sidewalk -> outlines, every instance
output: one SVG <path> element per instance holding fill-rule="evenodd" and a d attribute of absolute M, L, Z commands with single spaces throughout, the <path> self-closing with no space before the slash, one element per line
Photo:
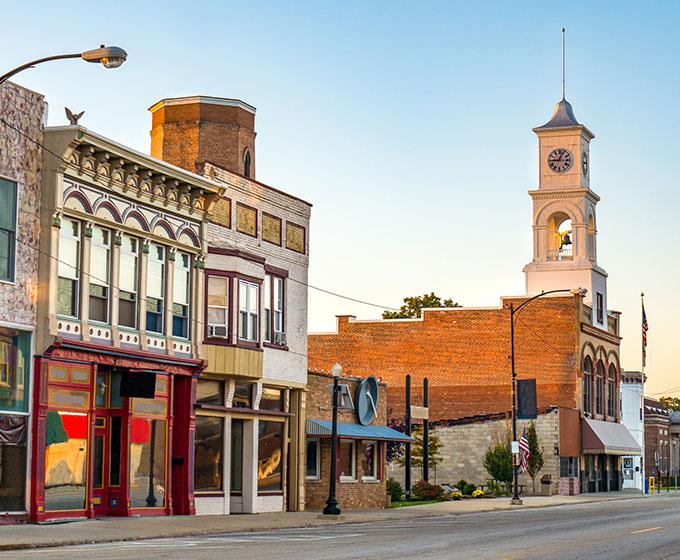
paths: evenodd
<path fill-rule="evenodd" d="M 118 541 L 260 531 L 288 528 L 299 528 L 332 525 L 343 523 L 356 523 L 448 515 L 468 514 L 498 510 L 520 509 L 630 499 L 652 499 L 663 496 L 667 493 L 645 496 L 630 492 L 621 492 L 614 494 L 608 493 L 573 496 L 524 497 L 522 506 L 511 506 L 509 498 L 502 498 L 452 501 L 383 510 L 352 510 L 344 512 L 341 519 L 320 518 L 320 511 L 266 513 L 253 515 L 237 514 L 222 516 L 188 516 L 120 518 L 116 517 L 37 525 L 0 526 L 0 550 L 8 550 Z M 670 496 L 680 497 L 680 492 L 671 492 Z"/>

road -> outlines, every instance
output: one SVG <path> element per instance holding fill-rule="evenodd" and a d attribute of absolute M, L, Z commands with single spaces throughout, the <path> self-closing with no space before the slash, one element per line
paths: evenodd
<path fill-rule="evenodd" d="M 627 500 L 461 515 L 308 528 L 185 538 L 162 539 L 15 551 L 0 554 L 0 558 L 73 559 L 77 558 L 118 559 L 218 559 L 229 558 L 278 560 L 293 559 L 383 559 L 416 558 L 420 560 L 443 559 L 573 560 L 580 559 L 615 560 L 645 560 L 680 559 L 680 498 L 664 498 Z"/>

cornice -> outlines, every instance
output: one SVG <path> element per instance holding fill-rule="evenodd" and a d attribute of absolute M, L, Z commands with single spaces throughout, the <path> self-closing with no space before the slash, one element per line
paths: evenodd
<path fill-rule="evenodd" d="M 610 343 L 618 346 L 620 343 L 621 337 L 614 335 L 596 327 L 588 323 L 581 322 L 581 332 L 588 335 L 593 336 L 599 339 Z"/>

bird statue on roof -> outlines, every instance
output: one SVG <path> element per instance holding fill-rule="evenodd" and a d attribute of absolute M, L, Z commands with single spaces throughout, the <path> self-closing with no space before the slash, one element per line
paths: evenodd
<path fill-rule="evenodd" d="M 78 125 L 78 121 L 83 115 L 85 111 L 81 111 L 80 113 L 76 114 L 73 113 L 69 108 L 65 107 L 65 109 L 66 115 L 70 123 L 70 125 Z"/>

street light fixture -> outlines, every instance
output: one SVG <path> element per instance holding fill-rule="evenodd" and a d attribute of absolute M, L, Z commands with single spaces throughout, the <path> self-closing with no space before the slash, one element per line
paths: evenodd
<path fill-rule="evenodd" d="M 329 492 L 329 496 L 323 511 L 323 515 L 340 515 L 341 513 L 335 494 L 336 486 L 336 465 L 337 435 L 338 386 L 338 380 L 342 373 L 342 367 L 339 363 L 335 363 L 330 370 L 334 379 L 332 401 L 332 429 L 331 452 L 331 466 Z"/>
<path fill-rule="evenodd" d="M 56 55 L 35 60 L 18 67 L 0 76 L 0 85 L 13 76 L 26 69 L 31 68 L 38 64 L 54 60 L 74 58 L 81 58 L 87 62 L 100 63 L 107 68 L 116 68 L 123 64 L 127 57 L 127 53 L 122 48 L 114 46 L 107 47 L 101 44 L 100 48 L 86 51 L 81 53 Z"/>
<path fill-rule="evenodd" d="M 515 361 L 514 322 L 515 315 L 528 304 L 541 297 L 551 294 L 569 292 L 576 296 L 586 296 L 587 289 L 577 288 L 579 289 L 557 289 L 543 292 L 526 300 L 516 308 L 510 303 L 511 343 L 511 360 L 512 382 L 512 419 L 513 441 L 517 441 L 517 401 Z M 522 503 L 518 493 L 518 466 L 513 456 L 513 496 L 511 502 L 512 505 L 521 505 Z"/>

